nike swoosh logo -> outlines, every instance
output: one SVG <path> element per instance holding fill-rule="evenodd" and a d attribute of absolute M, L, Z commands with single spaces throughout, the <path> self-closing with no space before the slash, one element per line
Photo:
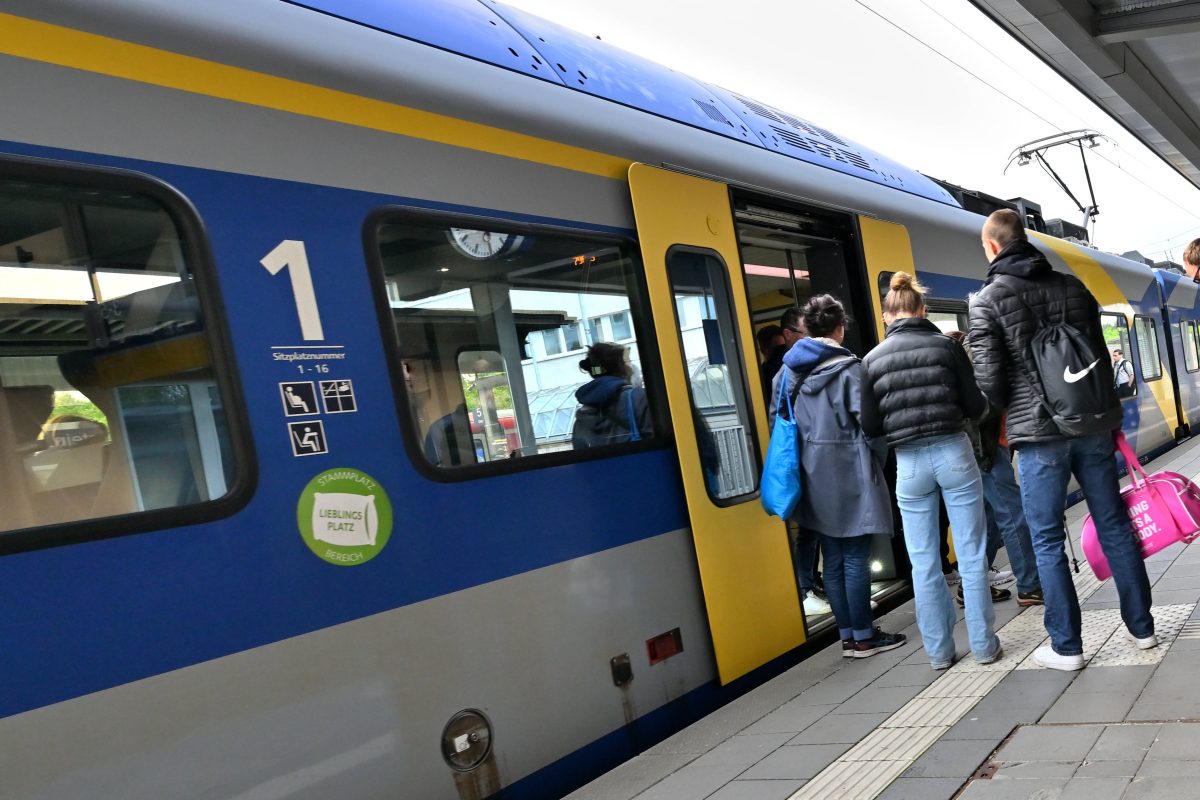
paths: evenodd
<path fill-rule="evenodd" d="M 1064 381 L 1068 383 L 1075 383 L 1082 379 L 1099 363 L 1099 358 L 1083 370 L 1077 373 L 1072 372 L 1069 367 L 1065 367 L 1063 377 Z"/>

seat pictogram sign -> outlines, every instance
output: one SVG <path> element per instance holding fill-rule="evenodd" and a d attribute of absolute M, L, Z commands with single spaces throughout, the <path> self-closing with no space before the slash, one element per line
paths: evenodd
<path fill-rule="evenodd" d="M 298 457 L 323 454 L 329 452 L 323 424 L 320 420 L 306 420 L 287 423 L 293 454 Z"/>
<path fill-rule="evenodd" d="M 352 381 L 348 379 L 320 381 L 320 390 L 325 412 L 328 414 L 353 412 L 357 410 Z"/>
<path fill-rule="evenodd" d="M 285 416 L 292 417 L 318 414 L 320 411 L 313 382 L 308 381 L 304 382 L 284 382 L 279 384 Z"/>

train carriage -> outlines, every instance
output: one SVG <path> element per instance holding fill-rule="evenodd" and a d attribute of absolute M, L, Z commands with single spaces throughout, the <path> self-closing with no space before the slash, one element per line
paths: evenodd
<path fill-rule="evenodd" d="M 762 513 L 756 491 L 767 429 L 753 329 L 819 291 L 844 297 L 856 321 L 846 342 L 862 354 L 882 336 L 878 286 L 894 270 L 915 270 L 932 288 L 931 310 L 955 326 L 986 271 L 978 240 L 981 221 L 934 181 L 799 117 L 656 65 L 496 3 L 238 0 L 183 4 L 146 0 L 9 0 L 1 6 L 0 239 L 0 471 L 6 508 L 0 527 L 0 678 L 0 797 L 553 797 L 648 746 L 801 656 L 821 627 L 802 615 L 785 526 Z M 1141 265 L 1038 234 L 1051 263 L 1084 279 L 1139 373 L 1125 422 L 1141 454 L 1170 445 L 1196 411 L 1195 360 L 1195 297 Z M 581 359 L 599 341 L 621 347 L 650 412 L 643 430 L 586 448 L 573 433 Z M 879 593 L 904 590 L 891 541 L 875 548 Z"/>

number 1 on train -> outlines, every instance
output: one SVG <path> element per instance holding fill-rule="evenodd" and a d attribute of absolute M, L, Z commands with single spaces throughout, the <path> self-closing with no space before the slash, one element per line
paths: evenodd
<path fill-rule="evenodd" d="M 296 240 L 285 240 L 259 261 L 270 274 L 276 275 L 287 266 L 303 339 L 308 340 L 323 340 L 324 336 L 311 276 L 304 242 Z"/>

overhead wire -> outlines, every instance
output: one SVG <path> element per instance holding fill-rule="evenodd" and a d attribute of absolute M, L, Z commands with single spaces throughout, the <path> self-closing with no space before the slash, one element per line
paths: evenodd
<path fill-rule="evenodd" d="M 988 81 L 951 57 L 942 52 L 862 0 L 854 0 L 859 6 L 868 11 L 930 51 L 972 77 L 977 81 L 1005 98 L 1057 131 L 1065 129 L 1018 99 Z M 1098 158 L 1109 164 L 1130 178 L 1194 219 L 1200 219 L 1199 215 L 1165 194 L 1154 186 L 1123 167 L 1119 162 L 1115 162 L 1102 153 L 1092 153 Z M 1025 81 L 1033 85 L 1029 80 L 1014 69 L 1002 58 L 989 48 L 928 4 L 925 0 L 921 0 L 921 4 Z M 1070 112 L 1073 117 L 1086 125 L 1086 121 L 1073 112 Z M 1150 168 L 1132 153 L 1128 154 L 1145 167 Z M 1039 92 L 1051 99 L 1049 94 L 1035 85 Z M 1172 239 L 1185 234 L 1180 234 Z M 1114 147 L 1118 146 L 1114 141 Z"/>

